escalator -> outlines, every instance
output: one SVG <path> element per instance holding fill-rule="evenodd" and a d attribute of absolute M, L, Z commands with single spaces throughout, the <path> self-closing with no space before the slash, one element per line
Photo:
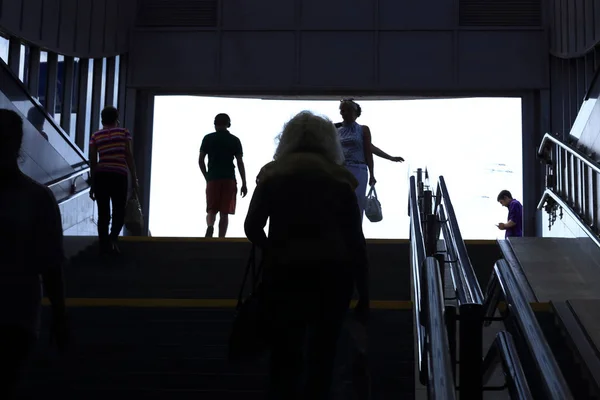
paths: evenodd
<path fill-rule="evenodd" d="M 498 241 L 500 255 L 489 278 L 477 274 L 462 240 L 444 179 L 440 176 L 436 192 L 424 185 L 422 170 L 417 170 L 417 177 L 411 177 L 411 236 L 413 275 L 413 298 L 417 308 L 414 315 L 418 353 L 417 366 L 421 383 L 426 385 L 429 399 L 481 399 L 486 391 L 505 391 L 508 399 L 600 399 L 600 278 L 599 198 L 597 185 L 600 165 L 578 149 L 546 134 L 539 150 L 540 157 L 546 164 L 546 190 L 537 208 L 548 213 L 549 231 L 555 228 L 553 237 L 521 237 Z M 499 322 L 502 326 L 489 350 L 482 349 L 482 338 L 494 332 L 488 327 Z M 490 386 L 491 372 L 499 363 L 502 367 L 504 382 L 501 386 Z M 431 286 L 445 287 L 444 304 L 432 297 Z M 432 339 L 445 344 L 434 349 L 431 343 Z"/>
<path fill-rule="evenodd" d="M 76 146 L 37 100 L 29 94 L 26 87 L 14 74 L 4 62 L 0 59 L 0 108 L 10 109 L 20 114 L 24 122 L 24 134 L 20 167 L 23 172 L 36 181 L 49 186 L 60 203 L 64 203 L 82 191 L 86 191 L 87 185 L 84 179 L 78 178 L 84 176 L 88 169 L 87 159 L 82 151 Z M 63 219 L 69 221 L 69 217 Z"/>
<path fill-rule="evenodd" d="M 537 319 L 526 291 L 521 287 L 518 275 L 506 260 L 497 260 L 486 288 L 482 292 L 482 279 L 478 277 L 462 237 L 444 178 L 440 175 L 436 191 L 424 184 L 423 171 L 419 169 L 416 176 L 410 177 L 411 254 L 414 309 L 418 355 L 416 366 L 420 382 L 426 387 L 428 399 L 451 399 L 470 400 L 483 399 L 487 393 L 496 392 L 498 398 L 559 400 L 582 399 L 581 392 L 567 377 L 571 377 L 565 369 L 560 355 L 554 353 L 541 321 Z"/>

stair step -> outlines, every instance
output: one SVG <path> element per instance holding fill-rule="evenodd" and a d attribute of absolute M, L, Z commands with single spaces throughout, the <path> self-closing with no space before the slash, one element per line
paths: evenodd
<path fill-rule="evenodd" d="M 104 400 L 108 399 L 113 400 L 129 400 L 133 399 L 156 400 L 196 400 L 200 399 L 205 400 L 264 400 L 265 396 L 264 390 L 257 391 L 243 390 L 166 390 L 144 389 L 129 389 L 125 388 L 117 389 L 107 389 L 98 387 L 87 389 L 68 388 L 68 392 L 65 388 L 57 388 L 58 391 L 52 393 L 57 395 L 61 395 L 61 400 Z M 20 400 L 29 400 L 35 396 L 43 398 L 40 393 L 32 390 L 21 394 L 18 398 Z"/>
<path fill-rule="evenodd" d="M 267 383 L 267 373 L 259 374 L 246 371 L 238 374 L 226 373 L 218 374 L 186 373 L 173 369 L 173 372 L 123 372 L 101 369 L 90 369 L 80 372 L 75 369 L 69 369 L 67 374 L 44 374 L 35 376 L 28 382 L 32 385 L 40 384 L 50 387 L 56 387 L 63 386 L 75 389 L 103 388 L 107 389 L 140 388 L 151 390 L 191 390 L 195 389 L 212 390 L 238 389 L 249 390 L 265 390 Z"/>
<path fill-rule="evenodd" d="M 47 333 L 42 334 L 33 355 L 24 384 L 26 398 L 57 397 L 64 399 L 168 399 L 243 400 L 264 399 L 268 380 L 267 359 L 255 364 L 231 364 L 227 362 L 227 347 L 234 310 L 225 308 L 176 307 L 170 303 L 163 307 L 147 307 L 148 302 L 129 302 L 129 307 L 102 307 L 86 302 L 79 302 L 80 307 L 69 307 L 73 338 L 71 350 L 60 358 L 52 348 L 49 352 Z M 123 240 L 121 247 L 124 256 L 113 262 L 98 262 L 96 245 L 92 245 L 72 258 L 65 270 L 67 293 L 70 298 L 151 299 L 236 299 L 250 249 L 250 243 L 184 240 L 136 240 Z M 394 398 L 411 399 L 414 394 L 414 350 L 412 310 L 373 310 L 369 331 L 369 351 L 374 400 Z M 379 300 L 405 300 L 410 298 L 410 281 L 402 278 L 408 275 L 408 267 L 398 267 L 398 260 L 408 260 L 408 245 L 369 243 L 369 251 L 372 264 L 372 294 Z M 349 366 L 354 353 L 350 336 L 345 332 L 340 344 L 340 361 L 335 373 L 346 381 L 337 387 L 340 395 L 335 400 L 349 400 Z M 44 326 L 48 325 L 49 313 L 47 308 L 44 313 Z M 204 305 L 197 301 L 193 305 Z"/>
<path fill-rule="evenodd" d="M 201 398 L 226 400 L 263 398 L 268 380 L 266 359 L 258 363 L 234 364 L 227 363 L 227 340 L 234 311 L 228 309 L 169 308 L 83 307 L 70 308 L 73 339 L 70 351 L 61 358 L 54 349 L 48 349 L 48 333 L 43 332 L 38 342 L 26 375 L 23 394 L 31 398 L 50 395 L 59 395 L 65 399 L 128 399 L 132 398 L 173 399 Z M 396 397 L 410 399 L 414 390 L 414 377 L 412 312 L 408 310 L 373 310 L 369 333 L 370 370 L 372 377 L 374 400 Z M 353 353 L 350 347 L 351 339 L 346 331 L 342 338 L 340 362 L 347 365 Z M 349 369 L 340 368 L 335 372 L 347 378 Z M 50 316 L 47 308 L 42 316 L 46 321 Z"/>

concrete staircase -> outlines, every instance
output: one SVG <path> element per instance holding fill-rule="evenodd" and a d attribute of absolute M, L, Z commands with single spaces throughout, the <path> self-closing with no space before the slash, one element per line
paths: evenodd
<path fill-rule="evenodd" d="M 146 238 L 126 240 L 122 243 L 123 256 L 121 261 L 108 264 L 99 263 L 95 257 L 97 250 L 94 244 L 73 256 L 66 270 L 71 321 L 74 340 L 68 353 L 61 357 L 49 346 L 47 330 L 43 331 L 27 371 L 20 398 L 59 397 L 65 399 L 204 399 L 208 400 L 263 399 L 268 382 L 265 360 L 257 364 L 231 365 L 226 362 L 226 348 L 236 296 L 250 246 L 246 241 L 226 241 Z M 374 311 L 369 331 L 373 399 L 411 399 L 414 395 L 413 333 L 407 263 L 408 247 L 405 243 L 376 242 L 369 245 L 372 264 Z M 338 387 L 337 399 L 350 399 L 349 385 L 342 382 Z M 350 350 L 340 352 L 340 364 L 346 362 L 352 354 Z M 339 348 L 350 347 L 350 338 L 344 335 Z"/>

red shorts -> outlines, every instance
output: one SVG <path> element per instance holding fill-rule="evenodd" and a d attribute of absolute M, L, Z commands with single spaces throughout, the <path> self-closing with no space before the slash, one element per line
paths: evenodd
<path fill-rule="evenodd" d="M 209 181 L 208 180 L 206 189 L 207 213 L 220 213 L 235 214 L 236 205 L 237 185 L 236 180 L 226 179 Z"/>

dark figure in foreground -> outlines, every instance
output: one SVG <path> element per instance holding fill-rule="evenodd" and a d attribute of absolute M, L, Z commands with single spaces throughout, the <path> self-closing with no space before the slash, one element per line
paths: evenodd
<path fill-rule="evenodd" d="M 42 285 L 52 305 L 52 333 L 60 349 L 64 349 L 67 337 L 62 269 L 64 257 L 61 215 L 53 193 L 46 187 L 35 182 L 20 171 L 18 161 L 23 135 L 23 119 L 13 111 L 0 108 L 0 316 L 0 399 L 12 399 L 21 370 L 39 333 L 42 295 Z"/>
<path fill-rule="evenodd" d="M 246 178 L 242 146 L 240 139 L 228 132 L 231 125 L 230 117 L 226 114 L 218 114 L 214 119 L 215 132 L 205 136 L 201 145 L 199 159 L 199 167 L 206 181 L 207 225 L 206 237 L 213 237 L 216 215 L 219 214 L 219 227 L 218 238 L 224 238 L 228 229 L 229 215 L 235 215 L 237 191 L 237 184 L 233 159 L 236 159 L 242 182 L 242 186 L 240 192 L 242 197 L 246 197 L 247 191 Z M 208 170 L 204 161 L 208 155 Z"/>
<path fill-rule="evenodd" d="M 522 215 L 523 209 L 520 202 L 512 198 L 512 194 L 507 190 L 503 190 L 498 194 L 497 201 L 503 206 L 509 209 L 507 221 L 506 223 L 500 223 L 496 226 L 501 230 L 505 230 L 505 237 L 523 237 L 522 228 Z"/>
<path fill-rule="evenodd" d="M 305 399 L 318 400 L 329 399 L 337 343 L 355 286 L 358 290 L 359 300 L 356 311 L 361 321 L 365 322 L 369 306 L 366 245 L 362 230 L 360 210 L 354 190 L 359 183 L 343 165 L 344 157 L 336 129 L 330 121 L 307 112 L 302 112 L 290 120 L 285 126 L 273 161 L 261 170 L 245 223 L 247 238 L 263 250 L 265 303 L 273 325 L 271 329 L 270 399 L 285 400 Z M 270 219 L 268 236 L 263 232 L 268 218 Z M 306 368 L 304 360 L 306 338 L 308 338 Z M 303 375 L 307 376 L 306 387 L 300 384 Z"/>
<path fill-rule="evenodd" d="M 90 198 L 97 201 L 98 211 L 98 232 L 100 244 L 100 251 L 102 255 L 119 253 L 118 239 L 124 224 L 128 190 L 128 173 L 131 174 L 134 190 L 139 191 L 139 187 L 131 145 L 131 133 L 126 129 L 119 127 L 119 114 L 116 108 L 109 106 L 104 109 L 101 114 L 103 129 L 92 134 L 89 147 L 91 178 Z M 112 203 L 112 224 L 109 235 L 109 223 L 111 219 L 111 201 Z"/>

